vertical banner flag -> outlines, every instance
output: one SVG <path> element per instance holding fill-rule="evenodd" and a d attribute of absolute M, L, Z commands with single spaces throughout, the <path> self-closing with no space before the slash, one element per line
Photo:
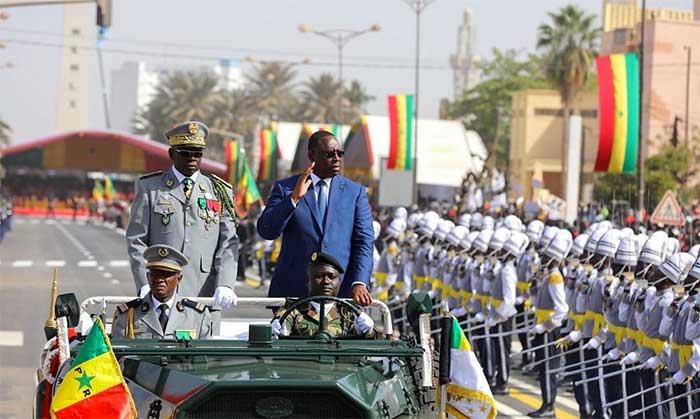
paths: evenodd
<path fill-rule="evenodd" d="M 258 201 L 262 198 L 245 155 L 242 155 L 240 160 L 242 168 L 236 187 L 236 205 L 239 210 L 241 209 L 248 208 L 253 203 Z"/>
<path fill-rule="evenodd" d="M 104 194 L 105 199 L 109 201 L 110 200 L 111 200 L 115 197 L 116 193 L 113 183 L 110 177 L 106 175 L 105 179 Z"/>
<path fill-rule="evenodd" d="M 241 151 L 237 141 L 233 140 L 227 142 L 225 148 L 226 173 L 224 178 L 232 185 L 236 185 L 241 175 L 242 166 Z"/>
<path fill-rule="evenodd" d="M 412 170 L 413 166 L 413 142 L 414 120 L 414 95 L 389 95 L 388 100 L 390 131 L 390 146 L 388 158 L 387 168 L 393 170 Z"/>
<path fill-rule="evenodd" d="M 260 161 L 258 173 L 258 181 L 269 181 L 277 179 L 277 163 L 279 155 L 279 150 L 277 142 L 277 133 L 273 126 L 259 130 L 260 157 Z"/>
<path fill-rule="evenodd" d="M 621 54 L 614 54 L 607 56 L 599 56 L 596 60 L 599 88 L 599 133 L 598 152 L 595 165 L 595 171 L 615 173 L 632 173 L 636 172 L 639 126 L 639 62 L 638 55 L 633 52 Z"/>
<path fill-rule="evenodd" d="M 446 400 L 440 402 L 440 406 L 444 405 L 448 414 L 459 419 L 494 419 L 497 414 L 496 403 L 482 369 L 463 331 L 456 318 L 452 317 L 442 317 L 441 322 L 441 344 L 439 374 L 439 381 L 441 386 L 446 386 L 446 392 L 441 391 L 437 394 L 446 394 Z"/>
<path fill-rule="evenodd" d="M 94 180 L 94 186 L 92 192 L 92 198 L 97 201 L 102 200 L 104 196 L 104 189 L 101 183 L 97 180 L 98 179 Z"/>
<path fill-rule="evenodd" d="M 67 372 L 58 386 L 51 403 L 50 413 L 52 419 L 100 417 L 106 417 L 123 419 L 136 418 L 136 409 L 128 387 L 122 376 L 119 364 L 108 340 L 101 321 L 98 317 L 86 339 L 72 363 L 71 369 Z"/>

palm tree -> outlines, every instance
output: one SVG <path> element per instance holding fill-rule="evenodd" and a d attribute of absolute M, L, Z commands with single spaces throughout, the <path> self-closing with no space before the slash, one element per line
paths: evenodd
<path fill-rule="evenodd" d="M 179 71 L 172 73 L 167 73 L 157 87 L 154 97 L 148 105 L 139 111 L 135 119 L 135 129 L 137 133 L 149 135 L 153 139 L 160 141 L 165 141 L 162 135 L 164 131 L 179 123 L 190 120 L 199 120 L 205 122 L 210 118 L 214 110 L 214 104 L 219 93 L 217 89 L 218 79 L 214 74 L 203 72 L 186 72 Z"/>
<path fill-rule="evenodd" d="M 317 77 L 310 76 L 308 80 L 303 83 L 303 88 L 300 102 L 302 117 L 304 121 L 322 123 L 338 123 L 340 118 L 338 117 L 339 95 L 342 91 L 341 85 L 331 73 L 323 73 Z"/>
<path fill-rule="evenodd" d="M 587 14 L 575 5 L 567 5 L 555 13 L 549 13 L 551 24 L 542 24 L 538 28 L 537 48 L 545 50 L 544 67 L 546 77 L 558 87 L 564 109 L 564 134 L 562 144 L 562 185 L 566 185 L 565 165 L 567 150 L 568 119 L 574 110 L 574 101 L 592 73 L 593 59 L 597 53 L 598 43 L 600 36 L 600 28 L 596 26 L 596 16 Z"/>
<path fill-rule="evenodd" d="M 342 123 L 351 124 L 365 112 L 365 105 L 376 98 L 369 94 L 364 86 L 358 80 L 353 80 L 350 85 L 350 87 L 345 89 L 344 94 L 344 101 L 345 103 Z"/>
<path fill-rule="evenodd" d="M 6 146 L 10 144 L 10 136 L 12 132 L 12 130 L 10 126 L 2 120 L 0 118 L 0 146 Z"/>
<path fill-rule="evenodd" d="M 214 158 L 223 160 L 223 145 L 225 140 L 234 138 L 234 134 L 240 135 L 248 141 L 252 140 L 257 121 L 257 115 L 255 111 L 255 102 L 249 93 L 243 90 L 222 91 L 215 99 L 213 105 L 213 113 L 209 120 L 210 134 L 210 139 L 208 147 L 208 154 Z M 251 144 L 247 144 L 247 148 L 251 147 Z"/>
<path fill-rule="evenodd" d="M 278 62 L 268 62 L 257 65 L 253 70 L 252 74 L 245 76 L 249 86 L 249 92 L 251 97 L 254 101 L 258 112 L 262 116 L 272 120 L 277 120 L 284 117 L 292 112 L 294 80 L 296 76 L 296 72 L 291 65 Z"/>

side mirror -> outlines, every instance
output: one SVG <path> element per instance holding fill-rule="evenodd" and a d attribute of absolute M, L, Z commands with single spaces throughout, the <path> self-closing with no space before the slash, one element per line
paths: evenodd
<path fill-rule="evenodd" d="M 65 317 L 67 318 L 68 327 L 75 327 L 78 325 L 80 318 L 80 305 L 74 293 L 65 293 L 67 294 L 62 294 L 57 297 L 55 308 L 55 312 L 56 318 Z"/>

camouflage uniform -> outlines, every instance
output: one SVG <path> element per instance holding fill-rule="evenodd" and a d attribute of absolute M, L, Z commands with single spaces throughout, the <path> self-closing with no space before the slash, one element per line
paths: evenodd
<path fill-rule="evenodd" d="M 284 328 L 290 336 L 313 336 L 320 330 L 320 318 L 319 314 L 311 304 L 307 304 L 293 310 L 284 321 Z M 335 304 L 328 310 L 325 320 L 327 326 L 325 331 L 333 337 L 353 335 L 354 336 L 360 336 L 353 326 L 355 315 L 349 308 Z M 373 337 L 375 333 L 372 329 L 365 337 Z M 285 312 L 281 312 L 277 317 L 281 317 Z"/>

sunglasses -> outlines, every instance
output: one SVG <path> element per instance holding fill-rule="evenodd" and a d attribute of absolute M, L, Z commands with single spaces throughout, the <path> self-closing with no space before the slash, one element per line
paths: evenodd
<path fill-rule="evenodd" d="M 185 150 L 175 149 L 176 153 L 185 158 L 201 158 L 203 155 L 203 151 L 195 150 Z"/>
<path fill-rule="evenodd" d="M 319 151 L 319 154 L 323 157 L 328 159 L 333 158 L 335 155 L 339 158 L 343 158 L 345 153 L 343 150 L 332 150 L 327 152 L 321 151 Z"/>

